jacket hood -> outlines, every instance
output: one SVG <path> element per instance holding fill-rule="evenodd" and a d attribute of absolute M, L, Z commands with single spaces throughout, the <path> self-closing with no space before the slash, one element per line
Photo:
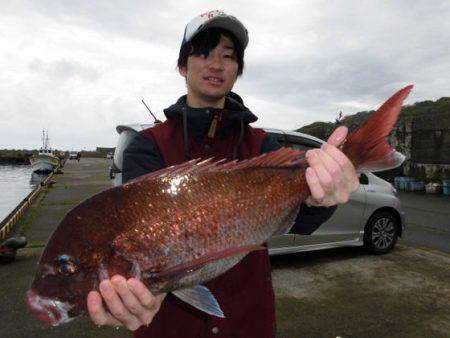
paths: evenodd
<path fill-rule="evenodd" d="M 225 110 L 227 113 L 227 118 L 230 122 L 243 120 L 244 124 L 248 124 L 254 122 L 258 119 L 248 108 L 244 106 L 242 98 L 238 95 L 232 92 L 230 92 L 225 99 L 225 108 L 221 109 L 209 107 L 201 108 L 191 108 L 186 105 L 186 99 L 187 95 L 180 97 L 177 102 L 164 110 L 164 113 L 167 119 L 181 119 L 183 114 L 183 109 L 186 109 L 188 119 L 197 122 L 201 120 L 209 124 L 216 112 Z"/>

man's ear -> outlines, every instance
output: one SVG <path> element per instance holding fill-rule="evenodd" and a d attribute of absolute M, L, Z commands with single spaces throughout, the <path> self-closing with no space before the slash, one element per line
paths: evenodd
<path fill-rule="evenodd" d="M 181 76 L 186 77 L 187 73 L 187 67 L 183 67 L 182 66 L 178 67 L 179 72 Z"/>

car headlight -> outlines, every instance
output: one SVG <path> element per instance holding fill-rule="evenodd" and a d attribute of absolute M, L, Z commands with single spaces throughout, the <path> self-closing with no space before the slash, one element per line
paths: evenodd
<path fill-rule="evenodd" d="M 398 195 L 397 189 L 391 184 L 391 191 L 393 195 L 397 197 Z"/>

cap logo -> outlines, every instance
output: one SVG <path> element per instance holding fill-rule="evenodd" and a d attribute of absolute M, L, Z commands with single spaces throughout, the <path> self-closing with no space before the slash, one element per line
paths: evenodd
<path fill-rule="evenodd" d="M 216 16 L 227 15 L 222 11 L 218 10 L 214 10 L 212 11 L 206 12 L 200 15 L 200 17 L 207 17 L 207 19 L 210 19 Z"/>

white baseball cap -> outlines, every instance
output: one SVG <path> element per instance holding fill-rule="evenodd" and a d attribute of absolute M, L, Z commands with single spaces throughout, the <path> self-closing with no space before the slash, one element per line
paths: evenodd
<path fill-rule="evenodd" d="M 231 32 L 241 44 L 244 51 L 249 41 L 248 36 L 248 32 L 244 25 L 236 18 L 234 16 L 228 15 L 222 11 L 218 10 L 212 10 L 214 11 L 207 12 L 200 15 L 191 20 L 186 26 L 181 45 L 182 47 L 199 33 L 208 28 L 216 27 L 225 29 Z"/>

